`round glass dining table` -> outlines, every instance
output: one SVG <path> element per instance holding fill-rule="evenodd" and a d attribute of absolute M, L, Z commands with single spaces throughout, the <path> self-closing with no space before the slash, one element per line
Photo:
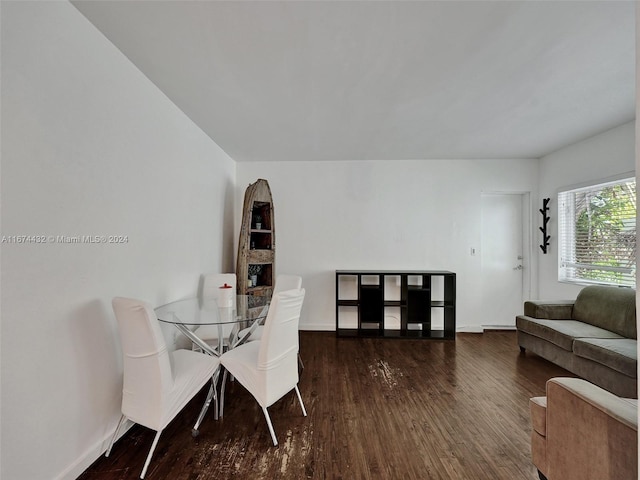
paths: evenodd
<path fill-rule="evenodd" d="M 172 302 L 154 309 L 159 321 L 173 324 L 189 339 L 206 353 L 218 356 L 223 352 L 224 344 L 223 325 L 234 325 L 229 340 L 229 348 L 233 348 L 245 341 L 266 316 L 270 300 L 269 296 L 247 295 L 237 295 L 233 306 L 220 306 L 216 298 L 201 299 L 197 298 L 189 298 Z M 198 337 L 195 331 L 199 326 L 214 325 L 218 327 L 218 347 L 214 348 Z M 237 332 L 248 327 L 252 327 L 241 338 L 237 338 Z"/>

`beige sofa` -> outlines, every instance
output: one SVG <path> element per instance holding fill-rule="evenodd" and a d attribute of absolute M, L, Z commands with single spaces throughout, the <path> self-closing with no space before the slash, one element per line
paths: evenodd
<path fill-rule="evenodd" d="M 600 286 L 590 286 L 584 288 L 578 295 L 575 301 L 526 301 L 524 307 L 524 314 L 516 317 L 518 343 L 522 352 L 528 350 L 605 389 L 621 397 L 637 398 L 637 342 L 635 289 Z"/>
<path fill-rule="evenodd" d="M 581 379 L 573 378 L 554 378 L 547 381 L 545 397 L 530 398 L 532 428 L 531 445 L 532 460 L 538 470 L 541 479 L 556 480 L 638 480 L 638 400 L 622 398 Z"/>

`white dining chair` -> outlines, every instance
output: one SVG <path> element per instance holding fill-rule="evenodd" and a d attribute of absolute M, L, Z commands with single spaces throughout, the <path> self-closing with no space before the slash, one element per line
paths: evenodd
<path fill-rule="evenodd" d="M 203 280 L 201 301 L 213 299 L 219 300 L 222 286 L 227 285 L 231 287 L 231 296 L 235 307 L 236 291 L 236 274 L 232 273 L 219 274 L 217 273 L 203 275 Z M 229 337 L 236 325 L 225 324 L 220 327 L 217 325 L 204 325 L 200 326 L 193 331 L 195 335 L 209 345 L 216 347 L 219 343 L 219 335 L 222 331 L 224 345 L 228 345 Z M 199 349 L 195 345 L 193 349 Z"/>
<path fill-rule="evenodd" d="M 276 276 L 276 281 L 273 292 L 273 295 L 283 291 L 302 288 L 302 277 L 294 275 L 283 274 Z M 259 325 L 252 328 L 249 327 L 239 331 L 238 338 L 242 339 L 249 333 L 249 338 L 244 339 L 244 341 L 255 341 L 260 339 L 264 328 L 263 325 Z M 259 315 L 262 319 L 261 323 L 264 323 L 269 306 L 267 305 Z"/>
<path fill-rule="evenodd" d="M 127 298 L 117 297 L 112 300 L 112 305 L 117 321 L 123 356 L 123 392 L 121 410 L 122 415 L 106 452 L 108 458 L 120 430 L 126 419 L 156 431 L 155 437 L 139 478 L 144 478 L 161 433 L 183 408 L 202 388 L 209 381 L 213 382 L 193 431 L 194 436 L 212 400 L 214 401 L 217 409 L 217 396 L 215 386 L 218 376 L 220 363 L 219 358 L 184 349 L 168 352 L 166 343 L 153 308 L 145 302 Z"/>
<path fill-rule="evenodd" d="M 287 274 L 281 274 L 276 277 L 276 281 L 273 293 L 274 294 L 284 291 L 302 288 L 302 277 L 300 276 Z M 259 341 L 262 336 L 264 329 L 264 325 L 257 325 L 255 326 L 246 328 L 238 332 L 237 337 L 239 342 Z M 269 306 L 265 306 L 260 315 L 263 319 L 262 322 L 264 322 Z M 301 368 L 304 368 L 304 364 L 301 358 L 300 354 L 298 354 L 298 362 Z"/>
<path fill-rule="evenodd" d="M 271 420 L 267 409 L 291 390 L 295 390 L 302 409 L 303 415 L 307 415 L 298 387 L 297 355 L 299 346 L 298 337 L 298 325 L 305 292 L 303 288 L 276 293 L 273 298 L 265 321 L 263 334 L 260 341 L 246 343 L 228 351 L 219 358 L 225 370 L 225 376 L 229 373 L 252 394 L 263 410 L 274 445 L 278 444 Z M 220 411 L 222 416 L 225 383 L 223 379 Z"/>

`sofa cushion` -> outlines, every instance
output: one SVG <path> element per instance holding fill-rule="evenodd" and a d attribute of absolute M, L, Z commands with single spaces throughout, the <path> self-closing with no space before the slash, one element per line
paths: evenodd
<path fill-rule="evenodd" d="M 531 398 L 529 403 L 531 416 L 532 426 L 535 431 L 542 436 L 546 436 L 546 419 L 547 399 L 546 395 L 541 397 L 535 397 Z"/>
<path fill-rule="evenodd" d="M 581 290 L 577 297 L 572 310 L 572 318 L 616 333 L 627 338 L 637 338 L 636 319 L 635 290 L 628 288 L 600 286 L 588 286 Z"/>
<path fill-rule="evenodd" d="M 524 315 L 540 319 L 572 319 L 572 312 L 574 301 L 570 300 L 540 301 L 533 301 L 531 300 L 524 303 Z"/>
<path fill-rule="evenodd" d="M 637 378 L 637 341 L 633 339 L 589 338 L 581 338 L 575 340 L 573 347 L 574 354 L 579 356 L 607 366 L 612 369 L 633 378 Z"/>
<path fill-rule="evenodd" d="M 578 321 L 572 320 L 555 320 L 537 319 L 521 316 L 516 317 L 516 324 L 517 328 L 529 334 L 548 341 L 565 350 L 569 351 L 573 351 L 573 341 L 577 338 L 612 338 L 623 339 L 620 335 L 592 325 Z"/>

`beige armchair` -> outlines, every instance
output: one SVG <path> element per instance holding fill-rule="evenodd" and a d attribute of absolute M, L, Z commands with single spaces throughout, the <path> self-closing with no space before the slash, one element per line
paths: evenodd
<path fill-rule="evenodd" d="M 531 446 L 533 463 L 538 468 L 540 479 L 558 480 L 636 480 L 638 476 L 638 431 L 637 400 L 622 398 L 584 380 L 576 378 L 552 378 L 546 384 L 547 397 L 535 397 L 530 399 L 532 430 Z"/>

